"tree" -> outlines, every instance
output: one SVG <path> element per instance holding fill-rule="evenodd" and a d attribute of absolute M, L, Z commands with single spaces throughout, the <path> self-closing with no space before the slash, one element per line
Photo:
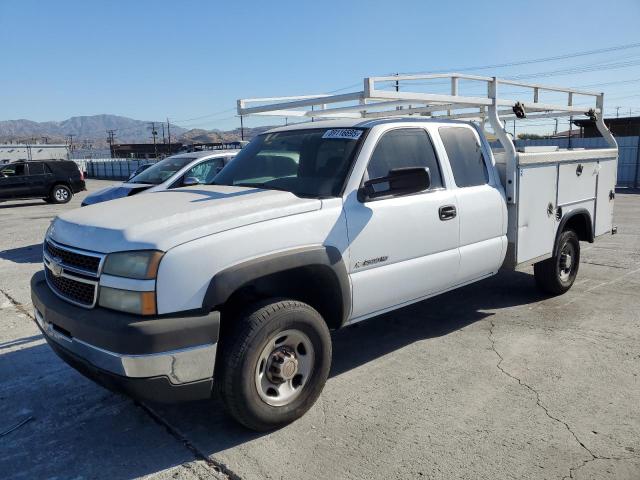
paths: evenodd
<path fill-rule="evenodd" d="M 528 133 L 520 133 L 522 134 L 518 134 L 518 139 L 524 140 L 529 139 L 542 139 L 547 137 L 545 136 L 536 134 Z"/>

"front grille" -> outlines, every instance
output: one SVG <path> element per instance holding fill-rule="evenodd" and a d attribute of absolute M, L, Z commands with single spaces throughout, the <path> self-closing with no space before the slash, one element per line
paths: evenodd
<path fill-rule="evenodd" d="M 82 282 L 61 276 L 57 277 L 52 274 L 49 268 L 45 268 L 46 276 L 50 286 L 60 295 L 74 302 L 88 306 L 93 306 L 94 302 L 96 285 Z"/>
<path fill-rule="evenodd" d="M 64 249 L 58 247 L 47 240 L 45 243 L 45 248 L 48 254 L 52 257 L 57 257 L 66 265 L 97 274 L 100 263 L 100 257 L 87 255 Z"/>

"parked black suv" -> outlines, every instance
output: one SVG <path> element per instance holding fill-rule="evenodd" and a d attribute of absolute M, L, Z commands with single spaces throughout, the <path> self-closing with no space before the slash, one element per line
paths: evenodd
<path fill-rule="evenodd" d="M 68 203 L 74 194 L 86 189 L 84 179 L 75 162 L 64 160 L 46 160 L 44 161 L 17 161 L 0 167 L 0 200 L 31 198 L 41 198 L 50 203 Z"/>

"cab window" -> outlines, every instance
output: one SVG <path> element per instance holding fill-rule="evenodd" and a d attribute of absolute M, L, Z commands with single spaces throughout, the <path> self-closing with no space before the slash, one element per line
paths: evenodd
<path fill-rule="evenodd" d="M 28 172 L 29 170 L 29 175 L 43 175 L 45 172 L 44 168 L 44 164 L 40 162 L 30 162 Z"/>
<path fill-rule="evenodd" d="M 223 165 L 223 158 L 215 158 L 213 159 L 207 160 L 191 168 L 185 173 L 184 178 L 192 177 L 198 179 L 199 182 L 204 184 L 212 182 L 214 178 L 221 169 Z"/>
<path fill-rule="evenodd" d="M 22 176 L 26 174 L 25 164 L 21 163 L 16 164 L 11 164 L 5 167 L 1 170 L 2 176 L 9 177 L 18 176 Z"/>
<path fill-rule="evenodd" d="M 375 148 L 368 165 L 367 170 L 368 180 L 387 176 L 391 170 L 399 168 L 416 167 L 429 167 L 431 182 L 430 189 L 441 188 L 443 185 L 441 173 L 434 149 L 427 132 L 421 128 L 402 128 L 389 131 L 382 136 Z"/>

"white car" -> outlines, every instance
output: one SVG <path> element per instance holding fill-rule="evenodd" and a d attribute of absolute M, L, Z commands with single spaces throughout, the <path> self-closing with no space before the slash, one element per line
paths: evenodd
<path fill-rule="evenodd" d="M 44 241 L 44 269 L 30 280 L 36 319 L 48 343 L 64 360 L 100 383 L 153 401 L 180 401 L 211 397 L 215 386 L 229 414 L 250 429 L 267 430 L 295 420 L 311 407 L 321 392 L 330 370 L 332 349 L 330 331 L 495 275 L 500 269 L 532 264 L 538 287 L 552 296 L 568 292 L 576 278 L 580 262 L 580 241 L 593 242 L 597 237 L 614 232 L 612 218 L 618 149 L 600 116 L 596 124 L 611 147 L 599 149 L 517 152 L 498 119 L 498 105 L 511 105 L 507 99 L 437 95 L 431 110 L 467 109 L 476 103 L 487 109 L 506 153 L 495 156 L 479 124 L 456 120 L 401 116 L 396 98 L 381 105 L 391 107 L 387 118 L 346 118 L 285 126 L 256 136 L 210 184 L 157 192 L 64 213 L 52 222 Z M 354 92 L 355 104 L 333 109 L 341 115 L 377 107 L 360 101 L 364 92 Z M 295 98 L 292 107 L 330 104 L 332 97 Z M 533 103 L 533 108 L 579 114 L 576 106 Z M 413 106 L 432 97 L 403 91 Z M 399 93 L 387 90 L 369 95 L 374 99 Z M 596 93 L 599 107 L 588 115 L 602 113 L 602 96 Z M 344 102 L 345 94 L 335 95 L 335 103 Z M 283 112 L 286 106 L 278 102 L 273 108 Z M 494 91 L 497 80 L 488 78 Z"/>
<path fill-rule="evenodd" d="M 168 157 L 145 169 L 122 184 L 104 188 L 87 196 L 80 205 L 85 206 L 134 195 L 143 192 L 152 192 L 201 183 L 208 183 L 229 163 L 240 150 L 236 149 L 225 149 L 225 150 L 184 153 Z"/>

